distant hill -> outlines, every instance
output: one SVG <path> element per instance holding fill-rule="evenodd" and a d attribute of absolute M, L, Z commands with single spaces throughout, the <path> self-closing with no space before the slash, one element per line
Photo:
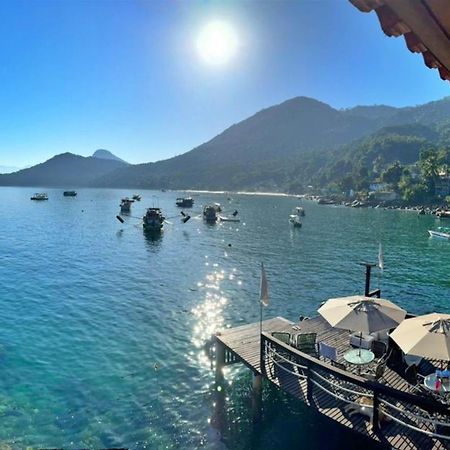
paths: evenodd
<path fill-rule="evenodd" d="M 446 144 L 450 135 L 450 97 L 442 100 L 415 107 L 399 108 L 381 105 L 363 106 L 342 110 L 337 110 L 326 104 L 307 97 L 298 97 L 275 106 L 262 110 L 246 120 L 232 126 L 211 140 L 182 155 L 159 162 L 122 167 L 112 174 L 108 174 L 96 181 L 96 185 L 114 187 L 170 188 L 179 189 L 193 188 L 202 189 L 296 190 L 312 180 L 316 181 L 325 168 L 329 168 L 338 161 L 351 161 L 354 156 L 359 160 L 374 158 L 381 152 L 388 161 L 398 157 L 406 162 L 416 157 L 423 144 L 440 140 Z"/>
<path fill-rule="evenodd" d="M 0 175 L 0 185 L 19 186 L 78 187 L 91 185 L 98 178 L 106 175 L 125 165 L 120 161 L 102 159 L 90 157 L 84 157 L 68 153 L 63 153 L 52 158 L 45 162 L 32 167 L 18 171 L 13 173 Z"/>
<path fill-rule="evenodd" d="M 97 149 L 92 156 L 94 158 L 109 160 L 118 161 L 127 164 L 129 164 L 109 151 L 104 149 Z"/>
<path fill-rule="evenodd" d="M 97 150 L 91 158 L 84 158 L 69 154 L 61 155 L 41 165 L 9 175 L 0 175 L 0 184 L 10 184 L 85 185 L 102 187 L 234 190 L 264 190 L 300 192 L 307 185 L 323 186 L 335 182 L 350 172 L 357 177 L 363 168 L 370 178 L 376 165 L 388 164 L 398 160 L 404 164 L 414 163 L 422 149 L 431 145 L 450 146 L 450 97 L 414 107 L 398 108 L 384 105 L 364 106 L 338 110 L 320 101 L 305 97 L 297 97 L 265 109 L 230 127 L 209 141 L 183 154 L 163 161 L 134 165 L 127 164 L 106 150 Z"/>

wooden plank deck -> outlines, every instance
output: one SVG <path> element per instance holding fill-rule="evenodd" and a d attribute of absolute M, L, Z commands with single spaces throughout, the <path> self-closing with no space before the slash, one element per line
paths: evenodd
<path fill-rule="evenodd" d="M 274 369 L 274 365 L 269 366 L 266 360 L 264 376 L 278 387 L 311 406 L 327 417 L 339 424 L 364 435 L 385 447 L 407 450 L 438 450 L 450 448 L 447 444 L 432 438 L 422 433 L 411 430 L 405 434 L 405 428 L 394 421 L 384 422 L 381 431 L 374 433 L 368 418 L 360 414 L 349 414 L 346 408 L 346 403 L 337 399 L 325 391 L 315 388 L 310 403 L 307 397 L 307 381 L 295 376 L 279 367 Z M 263 331 L 269 334 L 273 332 L 288 332 L 292 334 L 317 332 L 317 342 L 324 342 L 336 348 L 338 353 L 338 362 L 346 363 L 342 355 L 351 348 L 349 343 L 350 339 L 348 331 L 334 329 L 322 318 L 318 317 L 296 324 L 281 317 L 276 317 L 272 319 L 263 321 Z M 260 324 L 258 322 L 225 330 L 216 336 L 217 341 L 224 346 L 226 350 L 234 355 L 233 361 L 239 361 L 243 363 L 255 373 L 261 374 L 260 359 Z M 410 392 L 410 386 L 402 376 L 393 369 L 386 367 L 382 383 L 401 391 Z M 288 369 L 296 372 L 297 368 L 291 365 Z M 347 365 L 350 371 L 356 368 Z"/>

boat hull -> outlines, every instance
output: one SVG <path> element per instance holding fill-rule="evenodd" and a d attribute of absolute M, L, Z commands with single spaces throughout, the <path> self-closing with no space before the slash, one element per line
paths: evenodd
<path fill-rule="evenodd" d="M 430 237 L 434 237 L 442 239 L 445 239 L 449 240 L 450 238 L 450 234 L 448 233 L 441 232 L 432 230 L 428 230 Z"/>

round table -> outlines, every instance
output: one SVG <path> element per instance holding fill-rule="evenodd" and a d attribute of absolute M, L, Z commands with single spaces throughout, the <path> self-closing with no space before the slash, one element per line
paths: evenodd
<path fill-rule="evenodd" d="M 436 390 L 435 383 L 436 385 L 436 379 L 437 375 L 435 374 L 430 374 L 424 378 L 424 387 L 431 391 L 441 393 L 449 393 L 450 391 L 450 379 L 446 378 L 441 379 L 441 384 L 440 389 Z"/>
<path fill-rule="evenodd" d="M 368 364 L 374 360 L 375 356 L 373 352 L 369 350 L 365 349 L 354 349 L 347 351 L 344 355 L 344 359 L 349 363 L 357 365 L 363 365 Z"/>

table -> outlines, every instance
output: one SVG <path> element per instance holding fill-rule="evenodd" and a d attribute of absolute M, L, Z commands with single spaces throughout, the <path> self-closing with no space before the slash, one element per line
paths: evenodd
<path fill-rule="evenodd" d="M 429 390 L 434 392 L 441 393 L 445 394 L 450 392 L 450 379 L 446 378 L 443 378 L 441 384 L 440 389 L 436 390 L 435 386 L 437 374 L 430 374 L 424 378 L 424 386 Z"/>
<path fill-rule="evenodd" d="M 343 357 L 348 363 L 357 365 L 359 366 L 368 364 L 374 360 L 375 356 L 373 352 L 369 350 L 363 349 L 353 349 L 346 352 Z"/>

